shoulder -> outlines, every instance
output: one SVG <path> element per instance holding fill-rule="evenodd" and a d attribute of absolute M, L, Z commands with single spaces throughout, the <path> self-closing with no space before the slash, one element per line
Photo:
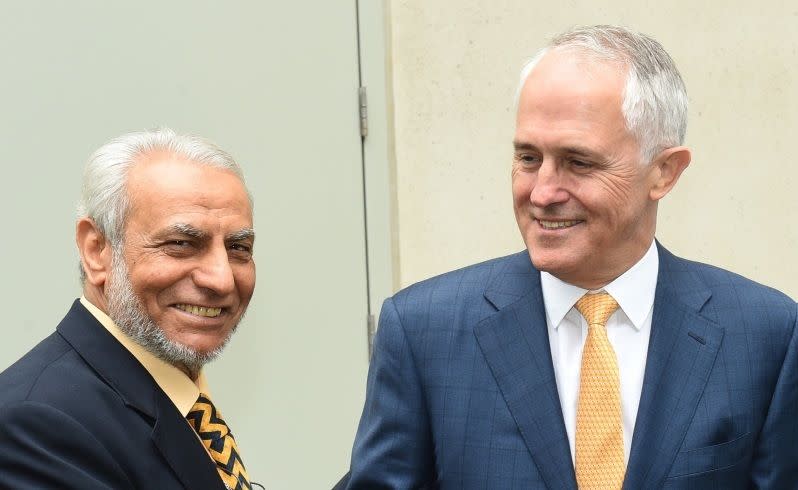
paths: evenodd
<path fill-rule="evenodd" d="M 0 409 L 4 409 L 0 423 L 8 423 L 13 414 L 16 420 L 25 413 L 43 412 L 45 406 L 52 409 L 52 414 L 59 414 L 68 417 L 90 429 L 102 432 L 110 431 L 112 426 L 126 424 L 124 419 L 132 413 L 122 396 L 111 383 L 124 383 L 125 379 L 111 379 L 111 373 L 97 371 L 60 331 L 56 331 L 42 341 L 8 368 L 0 374 Z M 90 343 L 104 332 L 94 325 L 85 325 L 84 341 Z M 114 356 L 115 352 L 103 349 L 103 356 Z"/>
<path fill-rule="evenodd" d="M 488 291 L 512 281 L 520 276 L 538 273 L 532 267 L 528 254 L 524 252 L 493 259 L 452 271 L 418 282 L 398 292 L 384 303 L 381 315 L 380 329 L 387 323 L 398 323 L 410 334 L 414 331 L 439 332 L 471 328 L 483 318 L 495 312 L 497 308 L 485 297 Z M 522 288 L 512 285 L 511 289 L 518 290 Z"/>
<path fill-rule="evenodd" d="M 732 326 L 736 324 L 747 326 L 756 325 L 759 331 L 768 331 L 767 327 L 776 328 L 791 333 L 796 321 L 798 306 L 793 299 L 779 291 L 738 274 L 715 266 L 670 256 L 660 263 L 670 280 L 672 287 L 683 292 L 701 288 L 709 292 L 709 299 L 704 307 L 705 312 L 709 314 L 719 323 L 725 326 Z"/>
<path fill-rule="evenodd" d="M 11 366 L 0 374 L 0 472 L 21 488 L 39 487 L 46 480 L 64 488 L 94 488 L 102 478 L 112 488 L 131 488 L 113 455 L 121 453 L 114 448 L 130 443 L 139 435 L 130 433 L 136 430 L 141 418 L 132 416 L 132 412 L 124 407 L 124 402 L 82 358 L 60 334 L 55 333 L 45 339 Z"/>
<path fill-rule="evenodd" d="M 482 295 L 486 289 L 502 276 L 515 270 L 532 270 L 527 251 L 492 259 L 441 274 L 416 283 L 401 290 L 393 298 L 394 302 L 401 303 L 421 297 L 427 297 L 437 301 L 447 301 L 462 296 Z"/>
<path fill-rule="evenodd" d="M 715 266 L 699 262 L 674 257 L 674 262 L 670 265 L 671 269 L 681 269 L 691 275 L 712 291 L 713 295 L 724 297 L 734 297 L 746 303 L 754 304 L 761 302 L 775 306 L 788 306 L 795 305 L 795 301 L 785 294 L 771 287 L 762 284 L 731 271 Z"/>
<path fill-rule="evenodd" d="M 0 406 L 17 401 L 25 401 L 36 388 L 54 378 L 60 381 L 55 385 L 64 389 L 67 384 L 64 378 L 76 375 L 80 370 L 81 361 L 69 344 L 57 333 L 53 333 L 42 341 L 10 366 L 0 374 Z"/>
<path fill-rule="evenodd" d="M 103 411 L 118 410 L 124 406 L 124 402 L 116 391 L 107 384 L 101 375 L 94 370 L 58 333 L 54 333 L 21 358 L 0 375 L 0 407 L 9 406 L 16 403 L 27 402 L 51 407 L 90 424 L 97 419 L 97 414 Z"/>

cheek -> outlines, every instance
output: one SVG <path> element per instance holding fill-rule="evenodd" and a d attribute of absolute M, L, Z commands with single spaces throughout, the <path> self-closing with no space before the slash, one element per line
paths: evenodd
<path fill-rule="evenodd" d="M 512 189 L 513 200 L 516 207 L 520 207 L 529 204 L 531 192 L 534 186 L 533 179 L 529 176 L 522 173 L 513 174 Z"/>
<path fill-rule="evenodd" d="M 636 188 L 627 189 L 621 194 L 615 194 L 602 203 L 603 213 L 607 220 L 610 229 L 614 230 L 614 234 L 621 236 L 626 235 L 629 229 L 635 229 L 641 224 L 641 220 L 646 208 L 646 199 L 640 192 L 636 192 Z"/>
<path fill-rule="evenodd" d="M 606 177 L 601 179 L 598 184 L 601 190 L 602 199 L 607 207 L 614 209 L 619 209 L 629 204 L 632 197 L 633 182 L 624 178 L 610 177 Z"/>
<path fill-rule="evenodd" d="M 171 302 L 173 299 L 174 287 L 183 280 L 190 277 L 191 270 L 162 262 L 145 269 L 141 267 L 130 271 L 130 279 L 135 293 L 148 308 L 155 308 L 158 304 Z"/>
<path fill-rule="evenodd" d="M 235 279 L 241 299 L 242 303 L 247 303 L 250 299 L 254 292 L 256 278 L 254 263 L 249 266 L 243 267 L 235 271 Z"/>
<path fill-rule="evenodd" d="M 589 190 L 585 188 L 586 199 L 593 203 L 592 208 L 612 222 L 626 221 L 629 216 L 638 213 L 641 206 L 641 193 L 644 188 L 643 183 L 638 181 L 633 174 L 620 176 L 604 174 L 597 176 L 597 180 L 591 183 Z"/>
<path fill-rule="evenodd" d="M 152 271 L 131 271 L 130 275 L 130 279 L 133 290 L 142 300 L 146 302 L 151 300 L 153 295 L 160 289 L 160 283 L 163 281 L 160 273 Z"/>

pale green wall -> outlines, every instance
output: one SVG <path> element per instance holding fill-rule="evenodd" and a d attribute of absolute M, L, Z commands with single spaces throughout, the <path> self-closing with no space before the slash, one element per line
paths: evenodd
<path fill-rule="evenodd" d="M 83 164 L 93 149 L 122 132 L 165 125 L 208 137 L 233 154 L 242 164 L 255 201 L 257 285 L 248 314 L 223 355 L 207 369 L 213 399 L 234 431 L 251 476 L 271 488 L 329 488 L 347 470 L 351 446 L 363 402 L 367 364 L 366 322 L 367 310 L 363 178 L 357 101 L 358 79 L 357 16 L 354 2 L 321 0 L 303 2 L 77 1 L 4 2 L 0 21 L 0 163 L 3 173 L 0 206 L 3 212 L 0 268 L 3 272 L 4 333 L 0 348 L 0 370 L 5 368 L 53 330 L 80 292 L 74 236 L 75 211 Z M 379 12 L 366 17 L 372 37 L 378 37 L 383 18 Z"/>

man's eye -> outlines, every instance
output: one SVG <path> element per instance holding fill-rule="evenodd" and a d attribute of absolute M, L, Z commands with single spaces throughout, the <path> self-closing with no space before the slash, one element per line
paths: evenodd
<path fill-rule="evenodd" d="M 169 240 L 163 243 L 162 247 L 166 250 L 175 253 L 184 253 L 189 251 L 193 245 L 192 241 L 186 240 L 175 239 L 177 240 Z"/>
<path fill-rule="evenodd" d="M 539 157 L 535 155 L 525 154 L 521 154 L 516 156 L 516 158 L 520 163 L 528 165 L 532 164 L 536 164 L 539 163 L 540 159 Z"/>
<path fill-rule="evenodd" d="M 172 240 L 166 240 L 159 246 L 164 252 L 170 255 L 179 256 L 190 255 L 193 251 L 194 243 L 189 240 L 176 239 Z"/>
<path fill-rule="evenodd" d="M 239 243 L 235 243 L 230 246 L 230 248 L 238 252 L 251 253 L 252 249 L 252 247 L 245 244 Z"/>
<path fill-rule="evenodd" d="M 592 167 L 592 163 L 586 162 L 579 160 L 571 160 L 571 165 L 576 168 L 581 169 L 587 169 Z"/>

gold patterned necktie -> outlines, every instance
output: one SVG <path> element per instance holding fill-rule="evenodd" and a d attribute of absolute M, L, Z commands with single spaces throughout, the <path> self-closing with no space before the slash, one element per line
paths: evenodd
<path fill-rule="evenodd" d="M 585 294 L 576 304 L 576 308 L 588 322 L 588 333 L 582 357 L 576 428 L 576 476 L 579 490 L 621 490 L 625 473 L 619 375 L 617 359 L 607 336 L 606 322 L 619 305 L 608 293 Z"/>
<path fill-rule="evenodd" d="M 238 451 L 237 445 L 232 433 L 206 394 L 200 393 L 198 399 L 189 412 L 186 418 L 197 433 L 208 452 L 217 465 L 217 471 L 227 488 L 235 490 L 247 490 L 251 489 L 250 481 Z"/>

